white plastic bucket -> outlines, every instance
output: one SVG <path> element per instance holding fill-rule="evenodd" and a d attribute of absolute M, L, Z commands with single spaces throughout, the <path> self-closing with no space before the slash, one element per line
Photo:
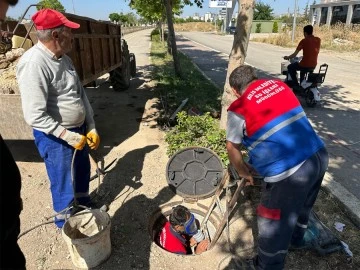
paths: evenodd
<path fill-rule="evenodd" d="M 98 209 L 91 209 L 82 211 L 71 217 L 66 221 L 62 229 L 62 235 L 68 247 L 71 257 L 73 263 L 76 267 L 85 269 L 97 266 L 106 260 L 111 255 L 111 250 L 110 229 L 111 225 L 110 216 L 105 212 L 101 211 Z"/>

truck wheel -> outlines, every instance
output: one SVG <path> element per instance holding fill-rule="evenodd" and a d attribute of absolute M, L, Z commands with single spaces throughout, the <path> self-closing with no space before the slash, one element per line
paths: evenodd
<path fill-rule="evenodd" d="M 130 73 L 132 77 L 135 77 L 136 75 L 136 60 L 135 55 L 134 53 L 130 53 Z"/>
<path fill-rule="evenodd" d="M 122 40 L 121 43 L 122 61 L 121 66 L 117 68 L 110 72 L 110 80 L 114 90 L 117 91 L 123 91 L 129 88 L 130 86 L 130 59 L 129 52 L 127 44 L 125 40 Z"/>

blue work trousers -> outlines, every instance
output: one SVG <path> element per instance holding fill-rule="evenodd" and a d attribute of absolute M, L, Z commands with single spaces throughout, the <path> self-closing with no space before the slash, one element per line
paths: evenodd
<path fill-rule="evenodd" d="M 301 242 L 304 236 L 306 230 L 310 212 L 313 206 L 321 186 L 321 183 L 328 165 L 328 155 L 326 149 L 322 148 L 302 164 L 302 166 L 293 174 L 285 179 L 275 183 L 264 183 L 260 204 L 257 209 L 259 234 L 258 239 L 258 254 L 256 262 L 256 269 L 283 270 L 285 259 L 290 244 L 297 244 Z"/>
<path fill-rule="evenodd" d="M 41 156 L 44 160 L 51 186 L 51 191 L 54 211 L 58 213 L 65 209 L 73 203 L 74 199 L 74 194 L 78 204 L 87 206 L 90 201 L 89 193 L 90 171 L 90 165 L 88 147 L 86 146 L 81 150 L 77 150 L 72 166 L 72 161 L 75 150 L 74 148 L 61 139 L 49 134 L 44 133 L 34 129 L 33 132 L 35 140 L 35 143 Z M 55 223 L 60 229 L 63 226 L 66 213 L 62 213 L 55 218 Z M 85 134 L 85 124 L 81 127 L 68 130 L 79 133 Z M 74 179 L 72 179 L 71 169 L 73 169 Z M 73 180 L 75 184 L 73 189 Z"/>

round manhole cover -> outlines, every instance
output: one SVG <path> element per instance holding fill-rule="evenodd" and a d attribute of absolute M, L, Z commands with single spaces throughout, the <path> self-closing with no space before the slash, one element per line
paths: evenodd
<path fill-rule="evenodd" d="M 185 198 L 203 199 L 212 196 L 215 192 L 223 176 L 223 165 L 218 155 L 209 149 L 201 147 L 190 147 L 188 148 L 184 148 L 173 155 L 168 162 L 167 167 L 167 180 L 169 185 L 175 192 L 177 194 Z"/>

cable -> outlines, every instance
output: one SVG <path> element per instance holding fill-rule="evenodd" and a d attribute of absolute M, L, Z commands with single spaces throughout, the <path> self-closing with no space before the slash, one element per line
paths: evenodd
<path fill-rule="evenodd" d="M 77 151 L 77 149 L 75 149 L 72 157 L 71 166 L 71 170 L 72 186 L 73 190 L 74 202 L 75 206 L 77 206 L 77 200 L 75 195 L 76 193 L 75 188 L 75 184 L 74 167 L 75 158 Z"/>
<path fill-rule="evenodd" d="M 20 234 L 18 234 L 20 235 L 16 238 L 19 239 L 24 235 L 37 228 L 44 225 L 49 224 L 55 222 L 53 221 L 48 221 L 41 223 L 27 230 Z"/>
<path fill-rule="evenodd" d="M 77 149 L 75 149 L 75 150 L 72 157 L 71 168 L 71 173 L 73 190 L 74 198 L 74 204 L 70 206 L 69 206 L 57 213 L 51 216 L 47 217 L 45 217 L 47 220 L 60 214 L 64 212 L 65 212 L 65 221 L 67 216 L 66 212 L 70 210 L 75 207 L 81 207 L 79 208 L 89 209 L 89 208 L 78 204 L 75 195 L 75 187 L 74 168 L 74 164 L 75 156 L 77 152 Z M 46 221 L 44 222 L 34 226 L 20 234 L 19 235 L 17 238 L 18 239 L 31 231 L 41 226 L 53 223 L 56 221 L 54 220 L 52 221 Z"/>

